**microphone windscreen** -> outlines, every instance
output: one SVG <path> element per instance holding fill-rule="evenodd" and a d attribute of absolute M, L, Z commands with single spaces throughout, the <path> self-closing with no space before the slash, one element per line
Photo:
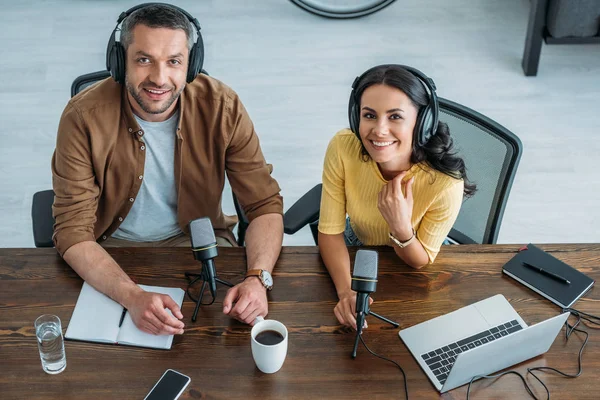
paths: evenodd
<path fill-rule="evenodd" d="M 378 252 L 371 250 L 358 250 L 356 253 L 353 274 L 356 277 L 360 277 L 368 279 L 377 279 L 378 269 Z"/>
<path fill-rule="evenodd" d="M 190 222 L 190 236 L 191 240 L 192 248 L 196 249 L 199 248 L 203 248 L 216 243 L 216 240 L 213 228 L 210 219 L 207 217 L 203 217 L 194 220 Z"/>

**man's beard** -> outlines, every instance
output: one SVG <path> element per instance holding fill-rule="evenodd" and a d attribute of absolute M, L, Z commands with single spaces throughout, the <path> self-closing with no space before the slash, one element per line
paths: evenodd
<path fill-rule="evenodd" d="M 149 114 L 161 114 L 168 110 L 171 105 L 176 101 L 183 90 L 184 86 L 176 92 L 172 92 L 171 97 L 166 100 L 160 109 L 152 108 L 150 104 L 144 102 L 140 93 L 143 88 L 138 91 L 130 83 L 126 77 L 125 84 L 127 89 L 130 94 L 136 101 L 143 111 Z M 161 90 L 157 88 L 156 90 Z"/>

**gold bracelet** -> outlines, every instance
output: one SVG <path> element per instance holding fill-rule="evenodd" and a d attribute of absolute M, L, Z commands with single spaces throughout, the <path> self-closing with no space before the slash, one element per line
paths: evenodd
<path fill-rule="evenodd" d="M 413 233 L 411 237 L 406 241 L 402 242 L 398 239 L 390 232 L 389 234 L 389 238 L 400 248 L 404 248 L 411 244 L 412 243 L 416 237 L 416 233 L 413 227 Z"/>

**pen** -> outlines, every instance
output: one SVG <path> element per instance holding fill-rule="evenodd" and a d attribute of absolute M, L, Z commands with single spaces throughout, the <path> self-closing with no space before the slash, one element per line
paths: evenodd
<path fill-rule="evenodd" d="M 119 323 L 119 329 L 122 326 L 127 310 L 124 306 Z"/>
<path fill-rule="evenodd" d="M 540 267 L 536 266 L 533 265 L 523 261 L 523 265 L 540 273 L 566 284 L 570 284 L 571 282 L 565 278 L 559 275 L 552 272 L 546 270 Z"/>

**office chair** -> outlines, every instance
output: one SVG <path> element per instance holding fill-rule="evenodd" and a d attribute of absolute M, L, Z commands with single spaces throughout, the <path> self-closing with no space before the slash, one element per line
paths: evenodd
<path fill-rule="evenodd" d="M 35 247 L 53 247 L 54 245 L 52 240 L 54 220 L 52 213 L 52 206 L 54 199 L 54 194 L 53 190 L 46 190 L 34 193 L 32 205 L 32 222 L 34 241 Z M 90 86 L 111 76 L 109 71 L 103 70 L 81 75 L 74 80 L 71 87 L 71 98 Z M 245 235 L 249 222 L 244 212 L 235 195 L 232 193 L 234 205 L 238 216 L 237 237 L 237 244 L 242 247 L 245 242 Z M 208 75 L 206 71 L 202 69 L 201 73 Z M 271 165 L 269 165 L 270 171 L 272 171 Z"/>
<path fill-rule="evenodd" d="M 465 160 L 469 179 L 477 185 L 477 191 L 474 196 L 465 200 L 455 223 L 448 236 L 451 243 L 464 244 L 496 244 L 506 204 L 523 149 L 520 139 L 514 134 L 499 124 L 485 116 L 467 107 L 439 97 L 440 120 L 447 123 L 459 153 Z M 318 184 L 297 201 L 284 215 L 284 233 L 293 234 L 308 224 L 311 230 L 314 240 L 318 245 L 318 222 L 322 184 Z"/>

